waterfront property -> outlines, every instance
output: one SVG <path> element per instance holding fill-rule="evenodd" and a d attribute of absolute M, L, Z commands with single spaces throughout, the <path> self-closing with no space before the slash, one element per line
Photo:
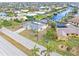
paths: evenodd
<path fill-rule="evenodd" d="M 57 33 L 59 41 L 60 40 L 68 40 L 69 37 L 79 37 L 79 29 L 69 28 L 57 28 Z"/>
<path fill-rule="evenodd" d="M 56 27 L 59 28 L 66 28 L 66 25 L 63 23 L 56 23 Z"/>
<path fill-rule="evenodd" d="M 28 30 L 30 30 L 39 31 L 37 32 L 42 31 L 48 27 L 48 25 L 38 22 L 30 21 L 29 22 L 25 22 L 23 25 L 23 27 L 27 29 Z"/>

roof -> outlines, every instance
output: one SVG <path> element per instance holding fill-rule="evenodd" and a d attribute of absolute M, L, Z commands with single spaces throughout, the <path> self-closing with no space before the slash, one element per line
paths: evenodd
<path fill-rule="evenodd" d="M 67 26 L 63 23 L 58 23 L 55 25 L 59 28 L 62 28 Z"/>
<path fill-rule="evenodd" d="M 46 23 L 44 24 L 48 23 L 48 19 L 43 19 L 38 22 L 44 23 Z"/>
<path fill-rule="evenodd" d="M 74 33 L 79 34 L 79 29 L 67 28 L 58 28 L 57 31 L 58 36 L 65 36 L 69 33 Z"/>
<path fill-rule="evenodd" d="M 77 16 L 73 18 L 67 21 L 72 22 L 79 23 L 79 16 Z"/>
<path fill-rule="evenodd" d="M 43 27 L 45 24 L 38 22 L 36 22 L 32 21 L 34 22 L 29 21 L 31 22 L 26 22 L 22 25 L 26 27 L 27 26 L 31 27 L 32 30 L 37 30 Z"/>
<path fill-rule="evenodd" d="M 34 16 L 38 14 L 36 13 L 32 12 L 34 13 L 30 12 L 25 15 L 27 16 Z"/>
<path fill-rule="evenodd" d="M 0 16 L 6 16 L 8 15 L 4 12 L 0 12 Z"/>

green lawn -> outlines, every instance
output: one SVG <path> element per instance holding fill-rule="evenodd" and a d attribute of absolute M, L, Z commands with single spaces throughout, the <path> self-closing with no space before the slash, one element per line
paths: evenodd
<path fill-rule="evenodd" d="M 1 27 L 5 27 L 13 30 L 18 30 L 16 29 L 20 26 L 21 22 L 14 21 L 10 20 L 11 21 L 4 20 L 0 20 L 0 25 Z"/>
<path fill-rule="evenodd" d="M 37 15 L 33 17 L 37 20 L 40 20 L 47 17 L 46 15 Z"/>

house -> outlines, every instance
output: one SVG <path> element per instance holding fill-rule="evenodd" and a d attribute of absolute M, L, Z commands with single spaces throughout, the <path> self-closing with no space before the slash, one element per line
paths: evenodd
<path fill-rule="evenodd" d="M 57 28 L 57 32 L 58 40 L 68 40 L 70 36 L 71 37 L 79 37 L 79 29 L 71 28 Z"/>
<path fill-rule="evenodd" d="M 43 19 L 38 21 L 41 23 L 46 24 L 47 24 L 49 20 L 50 19 Z"/>
<path fill-rule="evenodd" d="M 34 13 L 39 14 L 45 14 L 45 12 L 41 11 L 37 11 Z"/>
<path fill-rule="evenodd" d="M 23 13 L 30 11 L 27 9 L 22 9 L 21 12 L 25 12 Z"/>
<path fill-rule="evenodd" d="M 71 24 L 79 27 L 79 16 L 73 18 L 69 20 L 68 19 L 68 23 L 70 23 Z"/>
<path fill-rule="evenodd" d="M 45 30 L 48 26 L 48 25 L 38 22 L 30 21 L 26 22 L 23 24 L 23 27 L 27 29 L 28 30 L 30 30 L 39 31 L 37 32 Z"/>
<path fill-rule="evenodd" d="M 39 6 L 39 11 L 51 11 L 51 8 L 48 6 L 41 6 L 40 8 Z"/>
<path fill-rule="evenodd" d="M 29 12 L 25 15 L 28 16 L 34 16 L 38 14 L 34 12 L 33 12 Z"/>
<path fill-rule="evenodd" d="M 4 12 L 0 12 L 0 17 L 4 17 L 8 15 Z"/>
<path fill-rule="evenodd" d="M 11 17 L 7 16 L 5 17 L 0 17 L 0 19 L 5 20 L 22 20 L 24 21 L 28 18 L 24 16 L 20 16 L 14 17 L 16 16 Z"/>
<path fill-rule="evenodd" d="M 66 28 L 66 25 L 63 23 L 56 23 L 56 27 L 59 28 Z"/>

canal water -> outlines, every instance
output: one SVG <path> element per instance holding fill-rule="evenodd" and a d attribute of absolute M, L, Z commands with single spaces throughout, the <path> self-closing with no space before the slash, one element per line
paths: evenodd
<path fill-rule="evenodd" d="M 52 18 L 52 20 L 57 21 L 59 21 L 70 12 L 71 12 L 73 8 L 69 6 L 70 7 L 67 7 L 65 11 L 61 12 L 56 15 L 55 14 Z"/>

